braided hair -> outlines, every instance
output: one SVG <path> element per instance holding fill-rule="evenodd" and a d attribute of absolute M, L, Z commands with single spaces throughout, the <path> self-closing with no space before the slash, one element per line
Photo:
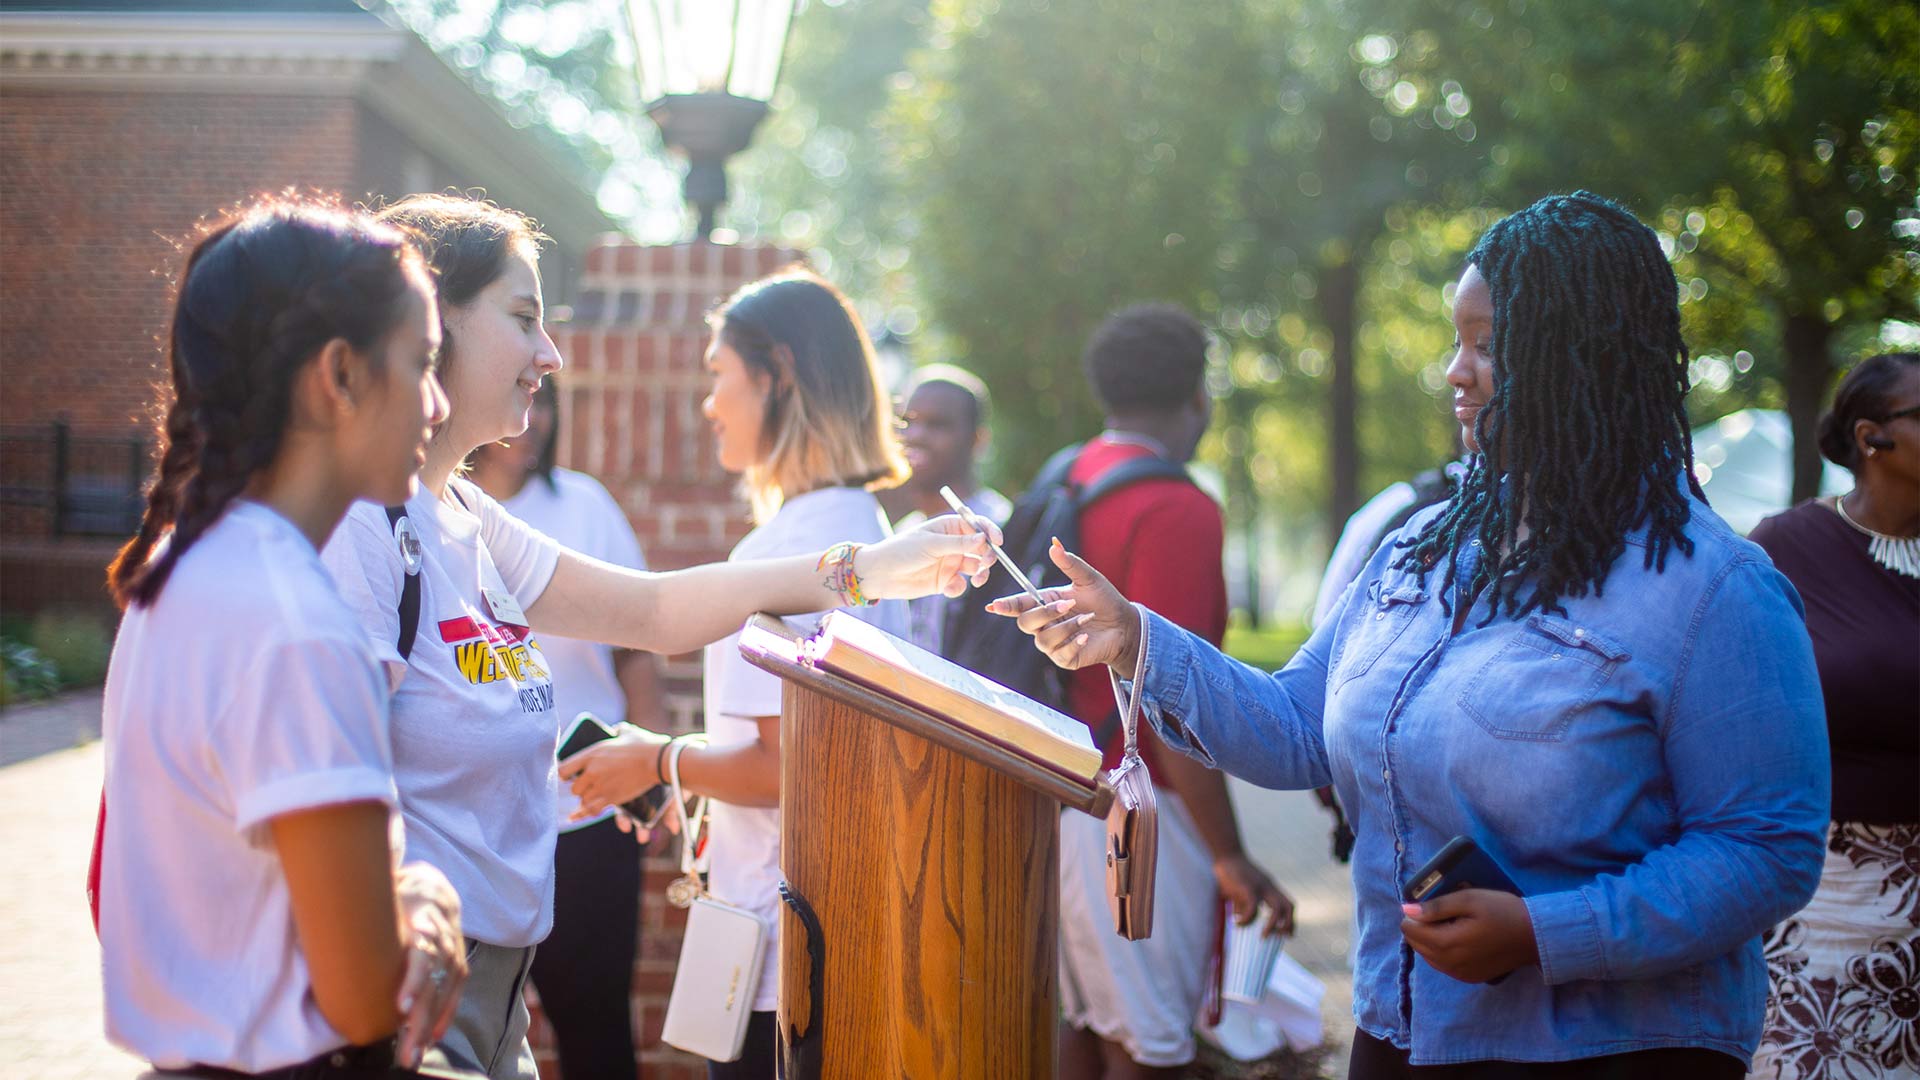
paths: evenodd
<path fill-rule="evenodd" d="M 1610 568 L 1624 550 L 1628 533 L 1648 525 L 1645 565 L 1660 570 L 1672 549 L 1690 556 L 1694 547 L 1683 531 L 1691 510 L 1678 478 L 1705 500 L 1692 471 L 1692 441 L 1684 409 L 1689 352 L 1681 337 L 1675 277 L 1653 231 L 1613 201 L 1581 191 L 1543 199 L 1493 225 L 1467 257 L 1488 282 L 1493 304 L 1494 393 L 1474 426 L 1481 451 L 1448 508 L 1407 541 L 1395 565 L 1425 576 L 1444 558 L 1447 565 L 1440 593 L 1449 613 L 1462 541 L 1478 540 L 1482 555 L 1468 589 L 1492 588 L 1486 623 L 1502 610 L 1516 618 L 1536 609 L 1565 614 L 1561 599 L 1600 593 Z"/>
<path fill-rule="evenodd" d="M 169 367 L 173 397 L 162 424 L 164 445 L 138 533 L 124 546 L 108 570 L 108 585 L 121 607 L 150 605 L 181 558 L 280 451 L 296 376 L 325 345 L 340 338 L 380 363 L 379 341 L 405 316 L 409 274 L 425 275 L 419 252 L 404 232 L 331 204 L 272 197 L 226 214 L 206 226 L 187 258 L 176 297 L 169 342 Z"/>

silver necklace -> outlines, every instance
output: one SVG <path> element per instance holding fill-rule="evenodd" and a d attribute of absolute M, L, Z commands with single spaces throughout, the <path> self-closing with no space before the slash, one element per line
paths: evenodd
<path fill-rule="evenodd" d="M 1910 577 L 1920 578 L 1920 537 L 1899 537 L 1869 529 L 1852 519 L 1844 507 L 1844 497 L 1835 496 L 1832 504 L 1839 515 L 1847 524 L 1870 539 L 1868 552 L 1874 562 L 1894 572 Z"/>

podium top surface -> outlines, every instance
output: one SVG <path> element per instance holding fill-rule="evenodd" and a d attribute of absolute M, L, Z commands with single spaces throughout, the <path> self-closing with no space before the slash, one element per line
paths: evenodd
<path fill-rule="evenodd" d="M 852 707 L 986 766 L 1059 803 L 1104 818 L 1114 792 L 1103 775 L 1092 788 L 1037 763 L 1005 746 L 958 726 L 937 715 L 876 690 L 856 680 L 801 662 L 797 656 L 756 644 L 754 635 L 743 636 L 740 653 L 752 664 L 845 705 Z M 776 616 L 755 615 L 748 625 L 766 632 L 759 640 L 771 637 L 797 646 L 800 638 Z"/>

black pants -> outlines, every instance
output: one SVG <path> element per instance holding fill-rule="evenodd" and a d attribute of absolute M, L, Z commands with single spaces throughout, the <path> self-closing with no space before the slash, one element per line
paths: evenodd
<path fill-rule="evenodd" d="M 1562 1062 L 1515 1062 L 1495 1060 L 1444 1065 L 1416 1066 L 1409 1064 L 1409 1054 L 1361 1030 L 1356 1030 L 1350 1059 L 1349 1080 L 1741 1080 L 1747 1072 L 1746 1064 L 1725 1053 L 1701 1048 L 1658 1048 Z"/>
<path fill-rule="evenodd" d="M 736 1061 L 724 1063 L 708 1061 L 707 1068 L 709 1080 L 775 1080 L 777 1065 L 776 1013 L 772 1011 L 761 1012 L 755 1011 L 750 1016 L 741 1055 Z"/>
<path fill-rule="evenodd" d="M 637 943 L 641 877 L 641 849 L 632 836 L 621 832 L 612 818 L 558 836 L 553 930 L 536 951 L 530 974 L 544 1011 L 555 1032 L 562 1074 L 569 1078 L 632 1078 L 637 1071 L 629 1001 Z"/>

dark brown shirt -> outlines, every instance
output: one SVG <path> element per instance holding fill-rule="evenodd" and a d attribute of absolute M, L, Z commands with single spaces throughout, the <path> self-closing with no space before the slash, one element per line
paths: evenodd
<path fill-rule="evenodd" d="M 1833 767 L 1832 819 L 1885 825 L 1920 822 L 1920 579 L 1903 576 L 1871 560 L 1867 536 L 1846 523 L 1826 501 L 1810 501 L 1762 521 L 1750 535 L 1801 594 L 1826 708 Z"/>

